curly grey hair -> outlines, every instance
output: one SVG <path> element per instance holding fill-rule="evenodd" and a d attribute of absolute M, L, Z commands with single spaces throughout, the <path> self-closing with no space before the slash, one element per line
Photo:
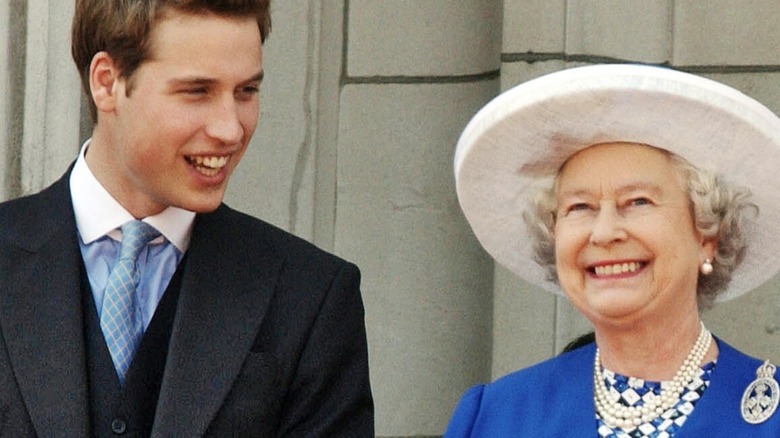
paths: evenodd
<path fill-rule="evenodd" d="M 713 273 L 698 276 L 697 291 L 698 306 L 703 309 L 711 307 L 719 293 L 723 291 L 731 280 L 732 274 L 742 261 L 746 251 L 747 243 L 743 231 L 747 213 L 757 214 L 759 208 L 750 201 L 751 193 L 748 188 L 730 185 L 713 172 L 697 168 L 684 159 L 670 152 L 659 149 L 668 155 L 682 178 L 686 183 L 695 228 L 706 239 L 713 239 L 717 242 L 715 256 L 712 261 Z M 534 199 L 533 205 L 523 215 L 532 241 L 534 258 L 548 273 L 548 279 L 557 283 L 554 234 L 558 174 L 550 187 L 539 191 Z"/>

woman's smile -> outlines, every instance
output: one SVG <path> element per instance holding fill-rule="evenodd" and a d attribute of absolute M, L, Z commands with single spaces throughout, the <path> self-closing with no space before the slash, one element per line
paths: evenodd
<path fill-rule="evenodd" d="M 647 263 L 640 261 L 625 261 L 615 263 L 613 262 L 595 265 L 587 268 L 588 272 L 592 274 L 594 277 L 599 278 L 607 277 L 612 278 L 616 277 L 629 276 L 644 268 Z"/>

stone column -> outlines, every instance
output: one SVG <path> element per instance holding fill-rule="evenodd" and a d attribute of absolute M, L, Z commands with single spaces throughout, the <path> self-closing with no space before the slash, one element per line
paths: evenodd
<path fill-rule="evenodd" d="M 363 291 L 367 312 L 372 381 L 376 402 L 378 436 L 441 435 L 460 394 L 474 382 L 488 380 L 491 353 L 492 263 L 477 244 L 457 204 L 452 169 L 454 146 L 468 119 L 497 92 L 500 43 L 500 2 L 492 0 L 442 0 L 416 1 L 349 0 L 344 85 L 340 98 L 335 249 L 355 260 L 363 270 Z"/>
<path fill-rule="evenodd" d="M 60 177 L 66 170 L 69 163 L 75 159 L 79 146 L 79 129 L 81 101 L 80 82 L 70 54 L 70 27 L 75 3 L 66 1 L 28 0 L 27 5 L 26 40 L 25 45 L 26 55 L 24 79 L 24 130 L 21 145 L 21 192 L 25 194 L 38 191 Z"/>

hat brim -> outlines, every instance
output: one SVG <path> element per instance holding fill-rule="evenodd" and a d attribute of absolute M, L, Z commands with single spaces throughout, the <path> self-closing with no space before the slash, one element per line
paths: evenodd
<path fill-rule="evenodd" d="M 562 164 L 573 154 L 592 145 L 610 142 L 630 142 L 650 145 L 677 154 L 697 167 L 715 171 L 731 183 L 749 188 L 760 211 L 755 221 L 745 230 L 748 246 L 746 257 L 734 273 L 727 288 L 715 301 L 725 301 L 758 287 L 780 270 L 777 242 L 780 231 L 780 195 L 774 184 L 774 176 L 780 172 L 780 119 L 766 107 L 735 89 L 705 78 L 665 68 L 640 65 L 594 65 L 563 70 L 521 84 L 499 95 L 479 111 L 467 125 L 458 142 L 454 162 L 457 192 L 461 207 L 477 238 L 496 261 L 527 281 L 554 293 L 562 293 L 558 285 L 548 280 L 546 271 L 534 261 L 530 242 L 522 216 L 539 188 L 549 184 Z"/>

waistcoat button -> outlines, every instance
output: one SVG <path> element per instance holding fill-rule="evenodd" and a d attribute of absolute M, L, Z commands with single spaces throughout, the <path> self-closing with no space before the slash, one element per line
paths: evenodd
<path fill-rule="evenodd" d="M 120 419 L 114 419 L 111 423 L 111 430 L 116 434 L 123 434 L 126 432 L 127 426 L 124 420 Z"/>

